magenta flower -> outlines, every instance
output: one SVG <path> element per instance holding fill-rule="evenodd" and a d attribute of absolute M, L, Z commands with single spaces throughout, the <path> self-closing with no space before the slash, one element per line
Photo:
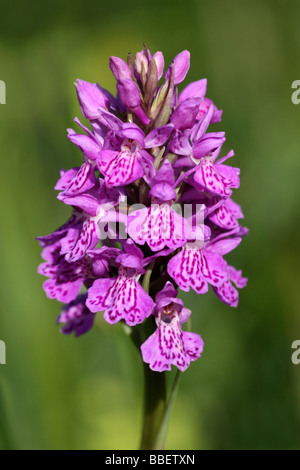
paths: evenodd
<path fill-rule="evenodd" d="M 169 281 L 156 296 L 156 305 L 154 314 L 156 319 L 157 329 L 141 346 L 142 355 L 144 362 L 149 363 L 151 369 L 160 372 L 167 370 L 171 370 L 171 365 L 175 365 L 179 370 L 184 371 L 187 369 L 191 361 L 194 361 L 200 357 L 203 350 L 203 342 L 200 336 L 196 333 L 186 332 L 182 331 L 181 324 L 187 321 L 191 313 L 188 309 L 184 308 L 183 303 L 180 299 L 177 299 L 177 291 Z"/>
<path fill-rule="evenodd" d="M 147 142 L 145 142 L 143 131 L 134 123 L 126 123 L 121 125 L 117 132 L 113 130 L 104 142 L 104 149 L 99 153 L 98 160 L 98 165 L 99 169 L 104 176 L 107 187 L 125 186 L 143 177 L 148 178 L 155 172 L 153 164 L 153 157 L 147 151 Z"/>
<path fill-rule="evenodd" d="M 237 270 L 231 266 L 227 266 L 227 276 L 226 280 L 217 286 L 214 286 L 213 288 L 217 296 L 226 304 L 233 307 L 238 307 L 239 294 L 237 290 L 232 283 L 234 283 L 236 287 L 241 288 L 245 287 L 247 283 L 247 278 L 242 278 L 242 272 Z"/>
<path fill-rule="evenodd" d="M 243 216 L 240 205 L 232 199 L 233 191 L 240 186 L 239 167 L 227 165 L 227 160 L 235 155 L 233 151 L 221 156 L 226 133 L 213 130 L 212 126 L 221 120 L 222 113 L 207 95 L 207 82 L 205 78 L 188 84 L 179 92 L 178 87 L 186 78 L 190 65 L 190 52 L 180 52 L 166 69 L 162 52 L 158 51 L 153 56 L 145 46 L 132 60 L 130 53 L 126 61 L 117 57 L 110 57 L 109 66 L 116 81 L 116 97 L 96 83 L 78 80 L 75 85 L 81 111 L 88 124 L 83 124 L 75 117 L 80 132 L 68 128 L 68 139 L 82 152 L 82 164 L 66 170 L 62 169 L 55 188 L 58 192 L 57 199 L 72 209 L 72 216 L 64 225 L 50 235 L 38 238 L 44 260 L 37 271 L 48 278 L 43 285 L 46 295 L 65 304 L 57 322 L 63 323 L 62 332 L 79 336 L 91 329 L 96 316 L 103 312 L 104 319 L 112 325 L 118 322 L 126 324 L 137 337 L 143 360 L 154 371 L 170 370 L 172 365 L 183 371 L 194 361 L 200 357 L 203 349 L 203 341 L 198 334 L 181 330 L 191 313 L 178 297 L 178 290 L 188 291 L 192 289 L 199 294 L 205 294 L 210 287 L 222 302 L 233 307 L 238 306 L 238 290 L 246 285 L 247 279 L 227 263 L 226 255 L 237 247 L 249 230 L 239 224 Z M 145 330 L 151 333 L 145 341 Z"/>
<path fill-rule="evenodd" d="M 85 333 L 91 329 L 94 323 L 95 314 L 90 311 L 85 304 L 87 295 L 85 294 L 79 296 L 67 305 L 65 305 L 62 312 L 59 316 L 57 320 L 57 324 L 64 323 L 64 326 L 61 328 L 61 332 L 68 335 L 74 332 L 76 337 L 80 336 Z"/>

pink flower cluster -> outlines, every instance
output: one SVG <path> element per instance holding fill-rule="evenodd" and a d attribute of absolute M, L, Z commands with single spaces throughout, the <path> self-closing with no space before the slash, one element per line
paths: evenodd
<path fill-rule="evenodd" d="M 243 216 L 240 206 L 231 199 L 233 189 L 240 187 L 239 169 L 224 163 L 234 155 L 232 150 L 226 156 L 219 157 L 226 133 L 211 131 L 210 126 L 220 121 L 222 113 L 206 95 L 206 79 L 191 83 L 179 92 L 178 86 L 185 78 L 190 66 L 190 54 L 187 50 L 178 54 L 164 73 L 164 57 L 160 51 L 152 56 L 145 45 L 132 61 L 130 53 L 126 62 L 117 57 L 110 57 L 109 66 L 117 82 L 116 97 L 98 85 L 77 79 L 76 89 L 82 114 L 88 122 L 88 128 L 75 118 L 79 130 L 68 129 L 68 139 L 81 150 L 83 159 L 81 166 L 62 171 L 55 187 L 59 200 L 72 207 L 71 217 L 64 225 L 50 235 L 38 237 L 44 261 L 37 271 L 48 278 L 43 285 L 46 295 L 65 304 L 57 322 L 64 324 L 61 331 L 66 334 L 74 333 L 78 336 L 92 328 L 96 312 L 104 312 L 104 319 L 111 324 L 121 321 L 132 327 L 147 321 L 153 323 L 153 334 L 140 346 L 143 359 L 155 371 L 171 370 L 171 364 L 183 371 L 202 354 L 203 342 L 200 335 L 181 329 L 191 314 L 178 297 L 178 288 L 184 291 L 192 289 L 198 294 L 207 293 L 209 284 L 221 301 L 233 307 L 238 306 L 238 289 L 246 285 L 247 279 L 224 259 L 225 255 L 237 247 L 248 230 L 240 226 L 239 221 Z"/>

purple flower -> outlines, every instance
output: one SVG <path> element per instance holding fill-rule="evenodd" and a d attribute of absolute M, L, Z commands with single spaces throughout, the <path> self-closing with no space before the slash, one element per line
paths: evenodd
<path fill-rule="evenodd" d="M 88 119 L 96 119 L 99 115 L 99 108 L 109 108 L 109 101 L 106 96 L 102 91 L 99 85 L 90 83 L 82 80 L 78 80 L 75 84 L 79 102 L 83 116 Z"/>
<path fill-rule="evenodd" d="M 133 240 L 140 245 L 147 243 L 151 250 L 154 252 L 161 250 L 166 246 L 171 249 L 175 250 L 185 244 L 192 229 L 189 224 L 182 216 L 177 214 L 176 212 L 168 202 L 160 203 L 153 198 L 151 206 L 134 212 L 130 215 L 128 229 L 128 233 Z"/>
<path fill-rule="evenodd" d="M 239 225 L 238 220 L 236 219 L 244 218 L 242 211 L 240 206 L 231 199 L 229 197 L 228 199 L 224 199 L 221 203 L 213 212 L 209 214 L 209 220 L 213 223 L 219 227 L 229 230 L 236 229 Z"/>
<path fill-rule="evenodd" d="M 70 335 L 74 331 L 76 337 L 80 336 L 90 330 L 94 324 L 95 314 L 88 309 L 85 304 L 86 298 L 86 294 L 79 296 L 74 300 L 67 305 L 65 305 L 62 312 L 57 319 L 57 323 L 64 323 L 64 325 L 61 329 L 62 334 Z"/>
<path fill-rule="evenodd" d="M 247 283 L 247 278 L 242 278 L 242 272 L 236 270 L 231 266 L 227 266 L 227 279 L 218 286 L 212 288 L 213 289 L 222 302 L 232 307 L 238 307 L 239 294 L 237 290 L 233 285 L 234 283 L 236 287 L 241 288 L 245 287 Z"/>
<path fill-rule="evenodd" d="M 230 197 L 232 193 L 232 188 L 238 188 L 240 184 L 239 176 L 240 172 L 239 168 L 232 167 L 228 165 L 224 165 L 223 162 L 228 158 L 233 157 L 233 152 L 231 152 L 215 163 L 215 155 L 211 157 L 202 158 L 197 169 L 194 174 L 194 182 L 193 183 L 198 189 L 208 191 L 209 193 L 217 195 L 221 197 Z"/>
<path fill-rule="evenodd" d="M 111 278 L 97 279 L 88 291 L 88 298 L 86 304 L 91 312 L 104 311 L 104 318 L 108 323 L 113 324 L 121 320 L 125 321 L 127 325 L 132 326 L 143 322 L 145 318 L 150 316 L 154 307 L 154 303 L 150 296 L 146 293 L 138 281 L 141 273 L 135 268 L 127 267 L 121 265 L 119 269 L 117 278 Z M 138 262 L 135 258 L 131 264 L 135 267 Z"/>
<path fill-rule="evenodd" d="M 105 142 L 105 147 L 100 153 L 98 159 L 98 167 L 100 171 L 105 177 L 105 182 L 108 187 L 124 186 L 133 182 L 145 176 L 149 176 L 154 171 L 153 162 L 153 158 L 145 149 L 144 133 L 136 124 L 126 123 L 112 136 L 109 136 L 109 140 Z"/>
<path fill-rule="evenodd" d="M 72 205 L 74 209 L 81 212 L 81 218 L 76 227 L 73 231 L 68 233 L 72 236 L 64 240 L 64 244 L 62 252 L 68 262 L 73 262 L 78 260 L 85 256 L 86 252 L 95 248 L 100 240 L 105 238 L 105 228 L 108 222 L 112 222 L 114 226 L 121 219 L 114 209 L 121 199 L 121 193 L 112 188 L 108 188 L 105 184 L 103 180 L 99 179 L 97 189 L 81 194 L 73 196 L 67 196 L 63 193 L 59 194 L 58 198 L 68 205 Z M 109 225 L 109 229 L 114 228 Z"/>
<path fill-rule="evenodd" d="M 156 296 L 156 301 L 155 316 L 157 327 L 156 331 L 142 344 L 141 349 L 142 355 L 144 362 L 149 363 L 151 369 L 160 372 L 167 370 L 171 370 L 171 365 L 176 366 L 179 370 L 184 371 L 187 369 L 191 361 L 194 361 L 200 357 L 203 350 L 203 341 L 199 335 L 195 333 L 187 332 L 182 331 L 181 324 L 187 321 L 192 311 L 185 308 L 182 301 L 177 298 L 177 291 L 169 281 L 165 286 Z"/>
<path fill-rule="evenodd" d="M 93 284 L 88 291 L 87 307 L 93 312 L 104 311 L 104 318 L 108 323 L 113 324 L 123 319 L 129 326 L 133 326 L 144 321 L 144 319 L 150 316 L 154 307 L 154 303 L 150 296 L 145 292 L 142 286 L 138 282 L 141 275 L 144 271 L 143 264 L 143 254 L 141 250 L 135 246 L 131 239 L 123 245 L 125 252 L 118 255 L 115 261 L 117 266 L 119 266 L 117 278 L 109 278 L 97 279 Z"/>
<path fill-rule="evenodd" d="M 168 273 L 175 281 L 182 291 L 189 291 L 190 287 L 198 294 L 205 294 L 208 290 L 208 284 L 215 286 L 217 286 L 225 280 L 227 276 L 226 271 L 226 262 L 220 254 L 209 250 L 209 244 L 207 247 L 203 246 L 197 242 L 192 243 L 187 243 L 180 252 L 171 259 L 168 264 Z"/>
<path fill-rule="evenodd" d="M 72 129 L 68 129 L 68 137 L 83 153 L 83 164 L 79 167 L 73 168 L 67 171 L 61 170 L 61 176 L 55 187 L 56 190 L 60 190 L 64 196 L 72 196 L 89 190 L 95 186 L 96 182 L 95 173 L 96 159 L 102 149 L 103 139 L 100 134 L 94 135 L 89 129 L 82 125 L 78 119 L 74 120 L 85 130 L 87 134 L 78 134 Z"/>
<path fill-rule="evenodd" d="M 190 67 L 190 52 L 186 50 L 176 56 L 173 61 L 174 67 L 174 84 L 176 85 L 182 82 L 185 78 L 188 71 Z M 170 66 L 166 72 L 165 79 L 169 79 L 171 75 L 172 71 Z"/>
<path fill-rule="evenodd" d="M 68 303 L 74 300 L 78 294 L 85 281 L 89 279 L 93 279 L 99 276 L 105 276 L 108 272 L 108 262 L 113 256 L 116 257 L 118 253 L 118 250 L 106 247 L 102 247 L 101 249 L 88 252 L 86 256 L 71 263 L 66 260 L 64 255 L 65 247 L 73 237 L 73 229 L 69 229 L 65 237 L 44 248 L 42 256 L 47 262 L 39 264 L 38 273 L 49 278 L 44 282 L 43 287 L 48 298 L 55 299 L 64 303 Z"/>
<path fill-rule="evenodd" d="M 239 224 L 244 217 L 241 207 L 232 198 L 233 191 L 240 186 L 239 167 L 227 165 L 227 160 L 235 155 L 232 150 L 224 156 L 220 156 L 226 133 L 211 129 L 212 125 L 221 121 L 222 113 L 207 95 L 207 80 L 203 78 L 188 84 L 179 93 L 178 86 L 186 78 L 190 65 L 190 52 L 185 50 L 178 54 L 167 68 L 161 51 L 152 54 L 146 46 L 133 58 L 129 54 L 126 61 L 118 57 L 110 57 L 109 66 L 116 81 L 116 97 L 99 85 L 77 79 L 76 90 L 82 114 L 88 121 L 86 126 L 74 118 L 81 130 L 68 129 L 68 138 L 81 152 L 82 164 L 66 170 L 62 168 L 55 189 L 59 191 L 57 199 L 72 209 L 72 215 L 67 222 L 51 234 L 37 238 L 41 244 L 43 261 L 37 271 L 48 278 L 43 285 L 46 295 L 66 304 L 58 318 L 63 333 L 79 336 L 91 329 L 97 312 L 102 312 L 106 321 L 112 325 L 120 321 L 131 327 L 138 325 L 138 332 L 145 333 L 143 323 L 147 319 L 147 330 L 153 326 L 154 332 L 141 346 L 142 359 L 155 371 L 170 370 L 172 365 L 183 371 L 202 354 L 203 342 L 198 334 L 181 330 L 191 313 L 177 297 L 177 289 L 188 291 L 192 288 L 198 294 L 207 293 L 209 284 L 221 302 L 236 308 L 239 300 L 238 290 L 246 285 L 247 279 L 226 261 L 226 255 L 237 247 L 249 230 Z"/>
<path fill-rule="evenodd" d="M 146 115 L 141 105 L 141 100 L 140 91 L 136 83 L 131 79 L 120 79 L 117 83 L 117 88 L 121 101 L 125 107 L 129 109 L 130 112 L 134 113 L 141 122 L 146 125 L 150 124 L 150 119 Z"/>

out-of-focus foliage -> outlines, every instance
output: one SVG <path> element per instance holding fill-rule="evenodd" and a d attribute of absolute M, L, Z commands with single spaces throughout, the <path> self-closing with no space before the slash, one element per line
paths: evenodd
<path fill-rule="evenodd" d="M 108 56 L 123 56 L 141 50 L 144 40 L 151 51 L 162 50 L 168 63 L 183 49 L 191 50 L 191 68 L 185 83 L 206 77 L 208 81 L 208 95 L 224 112 L 222 121 L 216 128 L 226 131 L 225 150 L 235 149 L 237 166 L 241 167 L 241 185 L 235 200 L 242 205 L 250 233 L 229 260 L 249 278 L 248 287 L 241 291 L 239 308 L 235 309 L 223 305 L 212 293 L 202 296 L 181 293 L 185 303 L 193 312 L 193 330 L 201 334 L 205 342 L 204 356 L 183 375 L 166 447 L 173 449 L 299 448 L 300 367 L 291 363 L 291 342 L 300 338 L 299 239 L 300 107 L 291 103 L 291 83 L 300 77 L 300 36 L 299 27 L 300 3 L 296 1 L 265 0 L 159 1 L 148 2 L 94 1 L 87 3 L 76 1 L 20 2 L 13 0 L 0 6 L 0 79 L 6 82 L 6 105 L 0 105 L 1 199 L 1 270 L 0 339 L 7 343 L 7 365 L 0 365 L 0 448 L 33 449 L 133 449 L 138 446 L 142 408 L 142 376 L 139 358 L 119 325 L 111 327 L 98 316 L 97 328 L 79 339 L 61 336 L 55 323 L 59 310 L 58 302 L 47 299 L 42 290 L 43 278 L 35 273 L 40 259 L 40 249 L 33 237 L 50 233 L 66 219 L 70 211 L 57 201 L 53 188 L 61 169 L 80 164 L 80 152 L 66 139 L 66 127 L 73 127 L 73 117 L 80 115 L 73 83 L 76 78 L 97 82 L 114 93 L 114 80 L 108 68 Z"/>

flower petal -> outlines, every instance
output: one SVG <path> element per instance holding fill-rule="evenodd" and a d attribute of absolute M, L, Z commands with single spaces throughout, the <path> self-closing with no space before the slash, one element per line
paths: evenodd
<path fill-rule="evenodd" d="M 64 191 L 64 195 L 71 196 L 88 190 L 95 186 L 96 182 L 94 171 L 94 166 L 90 162 L 86 162 L 82 164 L 82 165 L 76 175 L 71 181 L 67 188 Z"/>
<path fill-rule="evenodd" d="M 132 79 L 132 75 L 131 71 L 129 67 L 124 60 L 118 57 L 111 56 L 109 60 L 109 67 L 111 70 L 116 80 L 125 79 Z"/>
<path fill-rule="evenodd" d="M 137 158 L 137 152 L 132 153 L 128 150 L 123 150 L 118 153 L 107 150 L 100 153 L 100 160 L 98 163 L 99 169 L 106 177 L 105 182 L 108 187 L 123 186 L 133 182 L 140 178 L 145 174 Z"/>
<path fill-rule="evenodd" d="M 199 106 L 200 99 L 194 98 L 190 98 L 190 99 L 183 101 L 175 110 L 171 116 L 171 121 L 175 128 L 181 130 L 189 129 L 193 127 L 195 123 L 198 110 Z"/>
<path fill-rule="evenodd" d="M 175 315 L 169 324 L 159 319 L 157 330 L 142 344 L 141 349 L 143 361 L 149 364 L 150 368 L 155 371 L 160 372 L 167 370 L 171 370 L 171 365 L 176 366 L 179 370 L 184 371 L 187 369 L 191 361 L 195 361 L 201 355 L 203 348 L 203 342 L 200 336 L 194 333 L 182 332 L 179 320 L 178 315 Z"/>
<path fill-rule="evenodd" d="M 109 100 L 107 98 L 98 86 L 94 84 L 78 79 L 75 84 L 78 97 L 82 113 L 86 119 L 97 119 L 99 116 L 99 108 L 108 108 L 109 104 Z"/>
<path fill-rule="evenodd" d="M 164 145 L 169 138 L 175 127 L 171 124 L 167 124 L 167 125 L 159 127 L 154 129 L 149 133 L 145 139 L 145 148 L 151 148 L 160 146 Z"/>
<path fill-rule="evenodd" d="M 96 221 L 91 219 L 86 219 L 83 224 L 81 232 L 72 251 L 66 254 L 65 259 L 69 262 L 73 262 L 78 260 L 85 256 L 87 250 L 93 249 L 96 246 L 100 239 L 101 234 L 98 225 Z"/>
<path fill-rule="evenodd" d="M 46 294 L 49 299 L 55 299 L 63 303 L 68 303 L 76 298 L 80 290 L 83 283 L 83 279 L 78 279 L 72 282 L 68 282 L 60 284 L 54 279 L 48 279 L 43 283 L 43 288 Z"/>
<path fill-rule="evenodd" d="M 215 151 L 221 147 L 225 141 L 225 132 L 218 132 L 214 133 L 207 133 L 193 145 L 193 156 L 197 159 L 201 159 L 207 155 L 211 152 Z"/>
<path fill-rule="evenodd" d="M 75 134 L 69 134 L 68 136 L 69 140 L 77 146 L 83 152 L 85 156 L 91 160 L 96 160 L 97 157 L 101 149 L 99 143 L 98 143 L 93 139 L 86 135 L 82 134 L 78 134 L 74 133 Z"/>
<path fill-rule="evenodd" d="M 162 53 L 163 52 L 158 51 L 153 55 L 152 60 L 154 59 L 156 64 L 158 80 L 162 77 L 164 68 L 164 57 Z"/>
<path fill-rule="evenodd" d="M 183 250 L 173 257 L 172 257 L 167 266 L 168 273 L 174 280 L 180 288 L 182 290 L 186 292 L 190 291 L 190 287 L 198 294 L 205 294 L 208 290 L 208 286 L 207 281 L 203 278 L 201 270 L 201 258 L 199 250 L 194 250 L 186 248 L 183 248 Z"/>
<path fill-rule="evenodd" d="M 228 230 L 232 229 L 237 228 L 239 224 L 232 214 L 228 209 L 225 204 L 224 204 L 219 207 L 212 213 L 209 216 L 209 220 L 216 225 L 220 227 Z"/>
<path fill-rule="evenodd" d="M 223 180 L 217 171 L 213 163 L 207 160 L 201 163 L 200 168 L 195 172 L 194 176 L 194 180 L 200 187 L 213 194 L 218 195 L 222 197 L 226 197 L 231 195 L 231 190 L 224 185 Z"/>
<path fill-rule="evenodd" d="M 240 170 L 239 168 L 233 167 L 226 165 L 222 165 L 216 164 L 215 166 L 216 170 L 221 177 L 224 185 L 225 186 L 229 188 L 239 188 L 240 184 L 240 177 L 239 179 Z"/>
<path fill-rule="evenodd" d="M 179 95 L 178 100 L 179 104 L 186 100 L 190 98 L 204 98 L 207 88 L 207 79 L 203 79 L 193 82 L 192 82 L 183 89 Z"/>
<path fill-rule="evenodd" d="M 55 190 L 59 190 L 63 191 L 70 185 L 72 181 L 76 176 L 80 168 L 79 167 L 75 167 L 65 171 L 62 169 L 60 172 L 60 178 L 57 182 L 55 187 L 54 188 Z"/>
<path fill-rule="evenodd" d="M 73 301 L 67 305 L 65 305 L 62 312 L 57 319 L 57 323 L 66 323 L 61 329 L 61 333 L 68 335 L 74 331 L 76 337 L 80 336 L 90 330 L 94 324 L 95 314 L 89 311 L 85 304 L 86 295 L 80 295 Z"/>
<path fill-rule="evenodd" d="M 188 226 L 187 221 L 175 212 L 166 202 L 162 204 L 152 204 L 151 207 L 142 209 L 134 212 L 129 216 L 128 232 L 132 239 L 137 243 L 142 245 L 147 242 L 152 251 L 158 251 L 162 249 L 166 246 L 169 248 L 177 248 L 185 244 L 186 240 L 185 235 L 188 235 L 190 227 Z"/>
<path fill-rule="evenodd" d="M 188 71 L 190 67 L 190 52 L 186 50 L 176 55 L 173 61 L 174 65 L 174 85 L 177 85 L 182 82 L 185 78 Z M 171 76 L 171 68 L 170 66 L 165 75 L 166 80 L 170 78 Z"/>
<path fill-rule="evenodd" d="M 232 307 L 237 307 L 238 305 L 239 298 L 239 294 L 236 288 L 233 286 L 229 280 L 224 281 L 220 286 L 214 287 L 214 291 L 219 299 L 224 303 Z"/>
<path fill-rule="evenodd" d="M 136 276 L 130 277 L 123 274 L 123 270 L 120 269 L 121 274 L 115 279 L 97 279 L 89 290 L 87 304 L 90 310 L 95 312 L 105 310 L 104 318 L 108 323 L 113 324 L 123 319 L 130 327 L 143 322 L 146 317 L 150 316 L 154 307 L 154 303 L 150 296 L 143 289 L 138 282 Z"/>

